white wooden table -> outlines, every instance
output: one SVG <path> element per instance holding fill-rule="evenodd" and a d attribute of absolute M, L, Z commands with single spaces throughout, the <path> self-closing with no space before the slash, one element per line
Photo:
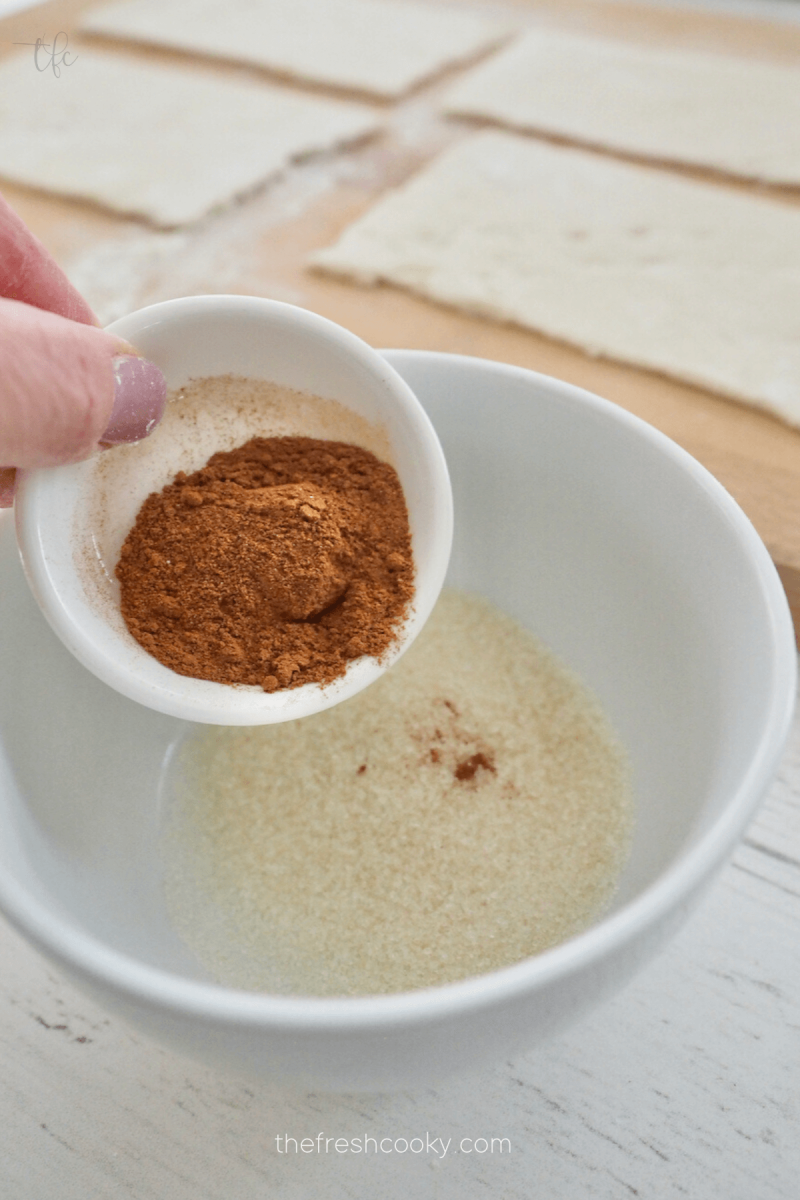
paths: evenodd
<path fill-rule="evenodd" d="M 800 715 L 780 772 L 756 821 L 698 912 L 671 946 L 615 999 L 567 1035 L 473 1079 L 452 1081 L 429 1091 L 384 1097 L 285 1096 L 216 1073 L 148 1042 L 99 1010 L 61 979 L 0 921 L 0 1200 L 248 1200 L 267 1197 L 461 1200 L 485 1196 L 489 1200 L 626 1200 L 633 1196 L 653 1200 L 796 1200 L 800 1193 Z M 368 1155 L 316 1148 L 319 1133 L 328 1139 L 376 1139 Z M 403 1139 L 436 1142 L 431 1151 L 403 1152 Z M 315 1139 L 313 1153 L 296 1152 L 286 1137 Z M 480 1139 L 509 1139 L 483 1154 Z"/>

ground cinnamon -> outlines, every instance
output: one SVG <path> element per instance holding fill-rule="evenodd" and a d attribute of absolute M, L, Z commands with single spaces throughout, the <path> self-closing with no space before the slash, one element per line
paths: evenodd
<path fill-rule="evenodd" d="M 116 573 L 121 585 L 121 612 L 132 635 L 148 652 L 179 674 L 230 684 L 256 684 L 268 692 L 312 682 L 326 685 L 345 673 L 349 662 L 366 654 L 380 659 L 396 640 L 413 596 L 414 572 L 407 508 L 395 469 L 365 450 L 346 443 L 302 437 L 255 438 L 233 451 L 216 453 L 202 469 L 188 476 L 180 472 L 172 483 L 147 498 L 122 548 Z"/>

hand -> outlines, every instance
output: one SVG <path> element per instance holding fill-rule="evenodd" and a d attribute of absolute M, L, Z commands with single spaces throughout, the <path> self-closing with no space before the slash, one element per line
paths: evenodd
<path fill-rule="evenodd" d="M 16 469 L 57 465 L 86 459 L 102 445 L 136 441 L 148 435 L 163 416 L 167 386 L 159 368 L 140 357 L 132 346 L 98 327 L 94 314 L 47 252 L 0 195 L 0 508 L 12 505 Z"/>

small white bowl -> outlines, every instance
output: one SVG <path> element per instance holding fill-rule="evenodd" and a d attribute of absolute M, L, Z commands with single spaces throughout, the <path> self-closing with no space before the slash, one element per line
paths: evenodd
<path fill-rule="evenodd" d="M 163 369 L 170 391 L 198 378 L 228 375 L 264 380 L 331 401 L 370 423 L 371 430 L 359 422 L 357 432 L 302 403 L 277 430 L 248 414 L 209 411 L 192 423 L 171 418 L 169 408 L 161 427 L 135 447 L 118 447 L 83 463 L 22 473 L 15 505 L 18 541 L 28 581 L 50 625 L 80 662 L 116 691 L 160 712 L 194 721 L 221 724 L 263 724 L 305 717 L 350 697 L 377 679 L 411 644 L 429 616 L 446 573 L 452 538 L 452 495 L 444 457 L 432 425 L 410 388 L 380 355 L 349 331 L 307 310 L 266 299 L 240 296 L 202 296 L 169 301 L 135 312 L 108 327 Z M 415 563 L 414 604 L 394 646 L 380 662 L 369 656 L 353 661 L 342 678 L 324 687 L 312 684 L 269 694 L 254 686 L 231 686 L 176 674 L 145 651 L 127 630 L 119 608 L 119 585 L 113 574 L 122 544 L 146 496 L 171 482 L 177 472 L 199 470 L 216 450 L 229 450 L 253 437 L 276 432 L 333 438 L 360 443 L 396 468 L 406 497 Z"/>
<path fill-rule="evenodd" d="M 505 969 L 443 987 L 396 995 L 334 999 L 249 993 L 215 985 L 176 936 L 165 907 L 158 847 L 170 753 L 187 728 L 108 691 L 65 651 L 44 624 L 18 569 L 10 521 L 0 522 L 0 678 L 16 681 L 0 693 L 0 906 L 19 930 L 99 1002 L 167 1045 L 215 1065 L 292 1087 L 318 1091 L 381 1091 L 435 1083 L 449 1073 L 506 1057 L 562 1029 L 621 987 L 680 926 L 744 831 L 775 771 L 791 724 L 797 656 L 785 594 L 765 548 L 735 502 L 704 469 L 671 441 L 621 409 L 579 389 L 514 367 L 445 355 L 394 351 L 386 355 L 425 404 L 444 446 L 452 476 L 457 520 L 449 583 L 485 595 L 541 637 L 594 689 L 631 756 L 638 813 L 632 854 L 610 913 L 579 937 Z"/>

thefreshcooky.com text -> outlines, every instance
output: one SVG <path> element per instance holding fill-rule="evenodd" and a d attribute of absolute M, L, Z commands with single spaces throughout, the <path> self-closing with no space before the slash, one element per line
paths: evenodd
<path fill-rule="evenodd" d="M 276 1150 L 280 1154 L 294 1153 L 341 1154 L 432 1154 L 439 1159 L 444 1159 L 449 1152 L 466 1154 L 511 1153 L 510 1138 L 490 1137 L 462 1138 L 454 1144 L 453 1138 L 432 1137 L 426 1132 L 425 1137 L 399 1138 L 366 1136 L 351 1138 L 328 1136 L 321 1132 L 315 1138 L 307 1137 L 298 1139 L 287 1134 L 275 1136 Z"/>

